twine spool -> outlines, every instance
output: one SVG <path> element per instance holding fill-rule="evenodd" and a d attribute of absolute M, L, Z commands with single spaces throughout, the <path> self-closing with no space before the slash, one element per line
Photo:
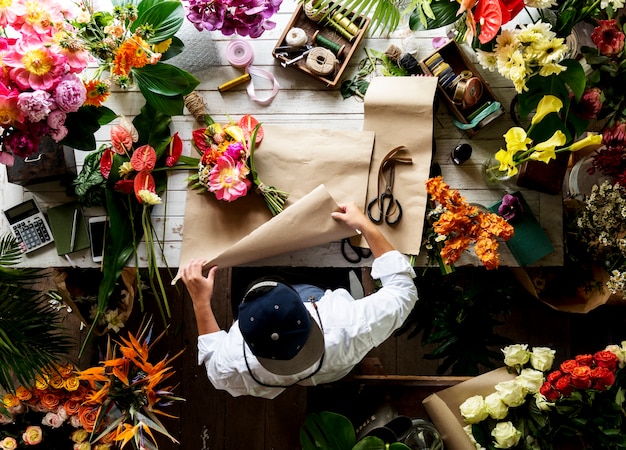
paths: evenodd
<path fill-rule="evenodd" d="M 388 48 L 385 52 L 385 55 L 392 61 L 397 63 L 399 60 L 402 54 L 402 50 L 398 47 L 392 44 Z"/>
<path fill-rule="evenodd" d="M 323 47 L 317 47 L 312 49 L 308 56 L 307 55 L 306 64 L 307 68 L 314 74 L 325 76 L 334 73 L 338 62 L 336 57 L 330 50 Z"/>
<path fill-rule="evenodd" d="M 335 12 L 332 16 L 333 20 L 345 30 L 352 35 L 357 35 L 359 32 L 359 27 L 354 23 L 347 17 L 339 12 Z"/>
<path fill-rule="evenodd" d="M 188 110 L 197 122 L 204 124 L 204 120 L 207 113 L 206 109 L 207 105 L 203 97 L 202 97 L 195 91 L 192 92 L 184 97 L 184 103 Z"/>
<path fill-rule="evenodd" d="M 285 38 L 287 45 L 297 47 L 304 46 L 308 43 L 308 38 L 305 32 L 302 28 L 292 27 L 288 32 Z"/>
<path fill-rule="evenodd" d="M 321 21 L 326 15 L 328 13 L 329 7 L 328 5 L 322 8 L 314 8 L 315 0 L 312 0 L 305 3 L 303 8 L 306 16 L 311 20 L 315 22 Z"/>
<path fill-rule="evenodd" d="M 341 45 L 328 39 L 321 35 L 319 30 L 316 30 L 314 34 L 312 39 L 315 44 L 321 47 L 327 48 L 329 50 L 338 58 L 341 58 L 345 49 L 345 45 Z"/>

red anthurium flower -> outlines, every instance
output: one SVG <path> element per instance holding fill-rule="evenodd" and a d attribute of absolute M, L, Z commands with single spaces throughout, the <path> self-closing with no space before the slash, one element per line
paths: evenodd
<path fill-rule="evenodd" d="M 243 116 L 239 121 L 238 126 L 243 130 L 246 141 L 250 141 L 249 140 L 255 128 L 259 123 L 254 117 L 248 114 Z M 256 137 L 255 142 L 256 145 L 260 144 L 264 136 L 264 132 L 262 127 L 259 127 Z"/>
<path fill-rule="evenodd" d="M 106 148 L 102 154 L 100 162 L 100 172 L 105 179 L 108 179 L 111 169 L 113 159 L 113 155 L 116 153 L 110 148 Z"/>
<path fill-rule="evenodd" d="M 156 164 L 156 153 L 153 147 L 149 145 L 143 145 L 135 150 L 132 155 L 130 161 L 132 167 L 136 172 L 148 171 L 148 172 L 153 170 Z"/>
<path fill-rule="evenodd" d="M 140 203 L 144 203 L 139 195 L 139 191 L 144 190 L 148 190 L 154 193 L 156 192 L 156 186 L 155 181 L 152 175 L 147 171 L 143 171 L 138 173 L 134 179 L 134 191 L 137 199 Z"/>
<path fill-rule="evenodd" d="M 502 15 L 502 19 L 501 24 L 503 25 L 507 23 L 517 16 L 521 12 L 525 5 L 524 0 L 500 0 L 500 4 Z"/>
<path fill-rule="evenodd" d="M 205 128 L 200 129 L 192 130 L 192 138 L 195 145 L 200 152 L 203 153 L 210 148 L 210 146 L 207 141 L 207 136 L 205 133 Z"/>
<path fill-rule="evenodd" d="M 476 24 L 480 25 L 480 33 L 478 37 L 479 41 L 483 44 L 485 44 L 492 40 L 498 33 L 503 22 L 503 15 L 501 6 L 499 0 L 480 0 L 474 12 L 474 17 Z"/>
<path fill-rule="evenodd" d="M 167 150 L 167 154 L 166 158 L 165 163 L 167 167 L 173 167 L 176 163 L 180 157 L 182 153 L 182 141 L 179 136 L 177 131 L 172 137 L 169 145 Z"/>

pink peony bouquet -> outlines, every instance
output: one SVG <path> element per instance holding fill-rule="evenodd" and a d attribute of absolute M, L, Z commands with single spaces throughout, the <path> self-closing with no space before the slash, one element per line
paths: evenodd
<path fill-rule="evenodd" d="M 0 124 L 2 128 L 0 162 L 9 165 L 13 164 L 14 156 L 24 158 L 36 152 L 41 138 L 46 135 L 58 142 L 65 138 L 68 132 L 65 122 L 68 114 L 76 112 L 85 103 L 87 91 L 79 75 L 86 67 L 90 57 L 89 53 L 78 41 L 75 28 L 69 24 L 70 12 L 59 2 L 44 0 L 29 2 L 16 0 L 0 9 L 0 26 L 3 31 L 0 41 L 0 54 L 2 70 L 0 74 Z"/>
<path fill-rule="evenodd" d="M 210 191 L 214 193 L 217 199 L 230 202 L 246 195 L 254 187 L 263 197 L 273 215 L 281 212 L 288 194 L 273 187 L 263 184 L 259 179 L 255 169 L 253 155 L 255 147 L 260 143 L 263 137 L 263 129 L 251 115 L 245 115 L 236 123 L 230 123 L 222 126 L 207 116 L 207 127 L 192 131 L 193 145 L 201 156 L 198 162 L 198 173 L 191 177 L 189 181 L 196 181 L 191 187 Z"/>
<path fill-rule="evenodd" d="M 187 18 L 199 31 L 221 31 L 223 35 L 229 36 L 235 34 L 255 38 L 260 37 L 267 30 L 271 30 L 276 26 L 275 22 L 269 20 L 278 10 L 283 0 L 186 0 Z"/>

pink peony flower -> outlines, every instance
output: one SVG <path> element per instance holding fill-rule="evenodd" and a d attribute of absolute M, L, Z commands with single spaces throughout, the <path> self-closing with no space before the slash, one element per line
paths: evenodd
<path fill-rule="evenodd" d="M 76 112 L 85 103 L 87 91 L 81 79 L 76 74 L 65 74 L 56 87 L 54 94 L 54 99 L 56 102 L 58 108 L 66 112 Z"/>
<path fill-rule="evenodd" d="M 65 138 L 69 132 L 68 128 L 64 126 L 59 127 L 61 128 L 55 129 L 51 129 L 49 133 L 50 137 L 56 142 L 59 142 Z"/>
<path fill-rule="evenodd" d="M 238 161 L 242 159 L 242 157 L 245 157 L 245 149 L 242 143 L 240 142 L 236 142 L 234 143 L 229 145 L 226 150 L 224 154 L 230 156 L 233 160 Z"/>
<path fill-rule="evenodd" d="M 58 110 L 51 111 L 47 118 L 46 122 L 49 127 L 54 130 L 61 128 L 64 124 L 66 119 L 66 113 L 62 111 L 57 109 Z"/>
<path fill-rule="evenodd" d="M 215 193 L 217 199 L 229 202 L 246 195 L 252 183 L 247 178 L 249 171 L 248 167 L 242 162 L 235 162 L 230 156 L 224 155 L 217 160 L 216 165 L 212 168 L 209 178 L 209 190 Z"/>
<path fill-rule="evenodd" d="M 598 21 L 599 25 L 594 30 L 591 35 L 592 40 L 602 55 L 610 57 L 618 54 L 623 50 L 624 46 L 625 35 L 618 26 L 616 20 L 612 19 L 613 20 L 602 20 Z"/>
<path fill-rule="evenodd" d="M 23 92 L 19 94 L 17 104 L 20 109 L 31 122 L 38 122 L 46 118 L 54 105 L 51 95 L 46 91 L 40 90 L 36 90 L 31 92 Z"/>
<path fill-rule="evenodd" d="M 66 59 L 63 55 L 56 53 L 45 43 L 39 40 L 29 39 L 22 39 L 17 42 L 2 58 L 3 63 L 8 67 L 10 76 L 20 89 L 47 90 L 53 89 L 60 81 L 66 70 Z"/>

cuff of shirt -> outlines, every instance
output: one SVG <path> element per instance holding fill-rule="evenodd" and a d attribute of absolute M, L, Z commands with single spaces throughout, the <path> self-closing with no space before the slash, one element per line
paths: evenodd
<path fill-rule="evenodd" d="M 223 339 L 226 337 L 227 333 L 225 330 L 220 330 L 220 331 L 212 333 L 205 334 L 198 337 L 198 365 L 202 365 L 206 363 L 210 358 L 217 348 Z"/>
<path fill-rule="evenodd" d="M 386 276 L 404 272 L 409 273 L 411 277 L 415 277 L 415 273 L 409 262 L 408 258 L 398 251 L 396 249 L 391 251 L 387 252 L 375 259 L 372 265 L 371 278 L 378 279 Z"/>

